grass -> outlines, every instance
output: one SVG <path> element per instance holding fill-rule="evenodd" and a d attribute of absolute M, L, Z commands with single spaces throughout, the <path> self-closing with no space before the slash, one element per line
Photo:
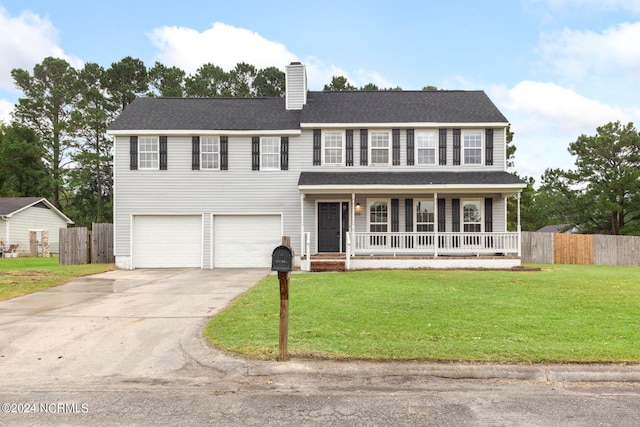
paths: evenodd
<path fill-rule="evenodd" d="M 398 270 L 337 273 L 292 274 L 290 283 L 289 354 L 294 357 L 309 357 L 388 360 L 477 361 L 531 363 L 556 362 L 640 362 L 640 267 L 545 265 L 540 272 Z M 277 276 L 271 275 L 237 299 L 205 327 L 205 335 L 213 344 L 234 352 L 265 359 L 275 359 L 278 353 L 279 313 L 279 288 Z"/>
<path fill-rule="evenodd" d="M 20 296 L 62 284 L 77 277 L 113 270 L 113 264 L 60 265 L 56 256 L 48 258 L 0 258 L 0 301 Z"/>

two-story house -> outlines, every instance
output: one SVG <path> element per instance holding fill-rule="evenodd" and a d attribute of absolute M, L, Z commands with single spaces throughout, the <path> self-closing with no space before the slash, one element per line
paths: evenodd
<path fill-rule="evenodd" d="M 506 171 L 506 130 L 508 122 L 483 91 L 307 91 L 305 66 L 296 62 L 286 66 L 286 97 L 274 98 L 137 98 L 108 128 L 114 138 L 114 215 L 116 264 L 118 268 L 171 267 L 270 267 L 272 249 L 280 244 L 282 235 L 290 236 L 297 264 L 306 271 L 322 259 L 342 260 L 344 268 L 505 267 L 520 265 L 520 231 L 507 232 L 507 197 L 520 194 L 526 183 Z"/>

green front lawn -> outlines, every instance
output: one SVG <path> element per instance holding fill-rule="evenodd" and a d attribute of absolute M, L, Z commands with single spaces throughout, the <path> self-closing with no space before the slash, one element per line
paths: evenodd
<path fill-rule="evenodd" d="M 0 258 L 0 301 L 35 292 L 44 289 L 62 284 L 78 277 L 108 271 L 114 268 L 113 264 L 62 265 L 58 265 L 58 257 L 48 258 Z"/>
<path fill-rule="evenodd" d="M 289 354 L 294 357 L 315 357 L 361 359 L 518 362 L 640 362 L 640 267 L 544 265 L 541 272 L 399 270 L 334 273 L 292 274 L 290 285 Z M 213 344 L 229 350 L 264 359 L 275 359 L 278 353 L 279 313 L 279 288 L 277 276 L 271 275 L 235 301 L 206 326 L 205 335 Z"/>

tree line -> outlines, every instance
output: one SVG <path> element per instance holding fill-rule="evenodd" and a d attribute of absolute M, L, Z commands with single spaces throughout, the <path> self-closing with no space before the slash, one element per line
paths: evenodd
<path fill-rule="evenodd" d="M 284 96 L 286 74 L 275 67 L 260 69 L 246 63 L 238 63 L 230 72 L 210 63 L 203 65 L 192 75 L 175 66 L 169 67 L 157 62 L 149 68 L 140 60 L 128 56 L 106 68 L 89 62 L 77 70 L 64 59 L 48 57 L 30 71 L 18 68 L 11 71 L 15 85 L 24 94 L 16 103 L 11 124 L 0 123 L 0 197 L 33 196 L 46 197 L 79 225 L 112 221 L 113 169 L 113 140 L 105 134 L 108 126 L 137 96 L 188 97 L 241 97 Z M 625 125 L 615 122 L 598 128 L 595 136 L 582 135 L 568 146 L 569 152 L 576 157 L 576 168 L 571 170 L 547 169 L 536 191 L 534 178 L 524 177 L 528 184 L 521 197 L 522 229 L 532 231 L 549 224 L 561 223 L 579 227 L 580 232 L 614 234 L 640 234 L 640 136 L 632 123 Z M 324 90 L 401 90 L 400 87 L 380 88 L 372 82 L 356 88 L 343 76 L 333 76 L 331 82 L 324 86 Z M 507 134 L 507 165 L 512 168 L 516 148 L 513 144 L 513 133 L 509 126 Z M 515 230 L 515 200 L 510 200 L 510 228 Z M 439 90 L 434 86 L 426 86 L 421 90 Z"/>

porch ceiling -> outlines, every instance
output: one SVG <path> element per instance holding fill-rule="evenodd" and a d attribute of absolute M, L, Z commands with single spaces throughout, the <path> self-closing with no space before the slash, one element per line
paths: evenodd
<path fill-rule="evenodd" d="M 497 192 L 505 194 L 519 193 L 527 184 L 514 175 L 507 172 L 496 171 L 460 172 L 451 171 L 441 172 L 388 171 L 390 172 L 301 172 L 298 185 L 300 192 L 305 194 L 366 192 L 371 193 L 393 192 L 416 193 L 432 192 L 445 193 L 466 193 Z"/>

